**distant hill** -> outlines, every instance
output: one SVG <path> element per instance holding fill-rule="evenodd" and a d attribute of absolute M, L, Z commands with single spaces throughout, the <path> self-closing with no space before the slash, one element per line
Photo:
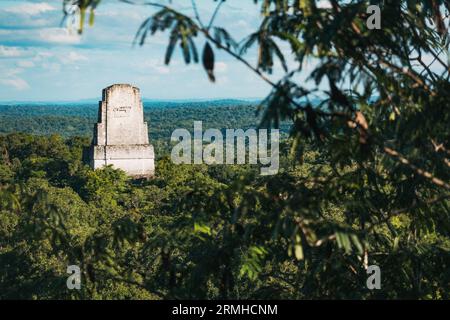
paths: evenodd
<path fill-rule="evenodd" d="M 190 103 L 205 103 L 222 104 L 226 104 L 230 105 L 232 104 L 249 103 L 247 102 L 256 103 L 262 101 L 262 98 L 251 98 L 229 99 L 162 99 L 157 99 L 143 98 L 143 104 L 156 105 L 162 104 L 175 105 Z M 60 100 L 48 101 L 22 101 L 18 100 L 10 101 L 0 101 L 0 105 L 78 105 L 93 104 L 97 105 L 101 98 L 97 98 L 83 99 L 71 101 Z"/>
<path fill-rule="evenodd" d="M 233 128 L 243 128 L 256 127 L 259 123 L 259 117 L 257 113 L 258 102 L 232 99 L 220 99 L 222 100 L 188 101 L 176 101 L 144 100 L 144 116 L 149 125 L 149 133 L 152 140 L 159 140 L 168 141 L 173 130 L 180 128 L 192 129 L 194 121 L 203 121 L 204 128 L 216 128 L 220 129 Z M 6 134 L 16 132 L 22 132 L 40 135 L 60 134 L 65 137 L 74 136 L 92 136 L 92 131 L 98 115 L 98 102 L 54 103 L 56 104 L 46 103 L 0 104 L 0 134 Z"/>

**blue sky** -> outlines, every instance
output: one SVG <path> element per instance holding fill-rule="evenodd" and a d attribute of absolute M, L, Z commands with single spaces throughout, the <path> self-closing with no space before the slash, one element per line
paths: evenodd
<path fill-rule="evenodd" d="M 132 41 L 139 26 L 145 18 L 151 15 L 154 9 L 121 3 L 117 0 L 103 0 L 96 13 L 95 25 L 91 28 L 87 27 L 83 35 L 79 36 L 69 22 L 61 27 L 62 11 L 62 0 L 0 0 L 0 101 L 35 101 L 76 100 L 100 97 L 102 88 L 114 83 L 131 83 L 141 88 L 144 98 L 157 99 L 254 98 L 267 96 L 270 88 L 239 63 L 224 53 L 216 52 L 216 72 L 217 80 L 215 84 L 210 83 L 200 65 L 184 65 L 180 51 L 176 51 L 169 66 L 164 65 L 163 58 L 168 38 L 166 34 L 159 34 L 149 38 L 144 47 L 132 47 Z M 217 25 L 225 26 L 239 41 L 258 26 L 261 18 L 258 9 L 251 0 L 227 0 L 217 20 Z M 211 0 L 197 0 L 201 15 L 207 17 L 212 13 L 215 3 Z M 192 14 L 192 9 L 188 0 L 173 0 L 175 4 L 186 13 Z M 203 43 L 202 39 L 199 43 L 200 49 Z"/>
<path fill-rule="evenodd" d="M 132 42 L 139 25 L 154 12 L 153 8 L 122 3 L 118 0 L 103 0 L 97 10 L 94 28 L 86 27 L 82 37 L 76 33 L 77 21 L 62 23 L 62 0 L 0 0 L 0 101 L 69 101 L 99 98 L 102 89 L 114 83 L 131 83 L 141 88 L 143 97 L 150 99 L 203 99 L 226 98 L 263 98 L 269 93 L 270 87 L 263 82 L 243 65 L 226 54 L 216 50 L 216 83 L 210 83 L 200 64 L 184 65 L 180 51 L 176 51 L 169 66 L 164 65 L 163 59 L 168 39 L 168 35 L 159 33 L 148 38 L 144 47 L 132 47 Z M 224 27 L 233 35 L 236 40 L 241 40 L 256 29 L 261 20 L 258 6 L 251 0 L 227 0 L 216 20 L 216 25 Z M 205 21 L 210 17 L 217 3 L 212 0 L 197 0 L 198 9 Z M 193 17 L 193 12 L 190 0 L 173 0 L 171 5 Z M 302 85 L 311 86 L 305 81 L 305 77 L 315 64 L 310 60 L 307 65 L 303 65 L 303 73 L 297 79 Z M 287 53 L 288 49 L 284 44 L 280 49 L 287 54 L 288 65 L 293 66 L 292 57 Z M 256 54 L 251 50 L 247 58 L 254 66 Z M 201 38 L 197 43 L 200 52 L 205 42 Z M 276 72 L 271 77 L 273 81 L 283 75 Z M 154 0 L 168 5 L 169 0 Z M 327 7 L 328 1 L 324 0 L 319 3 Z M 424 58 L 431 61 L 431 55 Z M 275 70 L 282 70 L 276 65 Z"/>

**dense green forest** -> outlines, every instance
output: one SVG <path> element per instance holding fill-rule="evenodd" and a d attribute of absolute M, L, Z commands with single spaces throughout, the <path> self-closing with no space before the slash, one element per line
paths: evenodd
<path fill-rule="evenodd" d="M 3 106 L 1 110 L 0 167 L 0 298 L 137 299 L 211 298 L 360 299 L 450 299 L 450 67 L 449 2 L 445 0 L 384 1 L 380 0 L 328 1 L 328 6 L 317 0 L 251 0 L 261 17 L 259 25 L 243 39 L 234 39 L 227 26 L 217 22 L 225 1 L 209 1 L 216 7 L 209 15 L 195 6 L 201 1 L 191 0 L 192 7 L 179 9 L 173 1 L 143 3 L 152 12 L 137 30 L 135 43 L 142 46 L 155 35 L 168 36 L 164 61 L 168 65 L 175 54 L 179 54 L 186 64 L 202 63 L 207 79 L 214 83 L 218 50 L 271 88 L 256 115 L 257 104 L 220 102 L 216 105 L 145 108 L 157 154 L 156 176 L 149 180 L 131 180 L 121 171 L 110 167 L 93 171 L 82 162 L 83 149 L 89 145 L 89 134 L 96 117 L 95 105 L 74 107 L 72 114 L 56 106 Z M 205 120 L 205 126 L 243 128 L 259 125 L 284 129 L 279 174 L 261 177 L 257 165 L 175 165 L 168 156 L 170 131 L 176 127 L 191 128 L 193 120 Z M 95 12 L 102 10 L 103 0 L 63 0 L 64 16 L 75 20 L 80 37 L 87 24 L 95 28 Z M 82 273 L 81 291 L 66 288 L 67 265 L 78 265 Z M 368 6 L 377 4 L 382 28 L 370 28 Z M 375 289 L 367 285 L 371 265 L 379 267 L 381 274 L 380 286 Z M 139 10 L 133 1 L 126 1 L 132 10 Z"/>
<path fill-rule="evenodd" d="M 175 165 L 170 161 L 168 150 L 169 128 L 192 126 L 192 120 L 202 120 L 219 128 L 252 126 L 255 116 L 255 106 L 240 106 L 181 107 L 145 110 L 157 139 L 152 136 L 159 159 L 156 165 L 156 177 L 148 181 L 133 181 L 121 171 L 109 168 L 93 171 L 82 161 L 83 149 L 89 146 L 95 109 L 86 107 L 30 107 L 30 111 L 18 114 L 27 107 L 13 107 L 4 113 L 3 117 L 11 116 L 19 123 L 29 123 L 25 130 L 43 134 L 11 133 L 0 136 L 1 161 L 0 166 L 0 276 L 1 298 L 48 299 L 52 298 L 115 299 L 208 298 L 284 298 L 288 299 L 333 298 L 448 298 L 450 278 L 449 239 L 445 236 L 449 216 L 436 225 L 417 225 L 417 221 L 402 214 L 397 215 L 385 226 L 374 227 L 370 232 L 357 232 L 357 217 L 340 203 L 349 203 L 355 208 L 359 207 L 361 188 L 365 183 L 365 170 L 353 164 L 337 169 L 328 164 L 327 156 L 302 144 L 302 163 L 293 162 L 288 141 L 283 141 L 280 171 L 278 175 L 263 178 L 255 166 L 243 165 Z M 383 290 L 369 291 L 366 286 L 367 275 L 360 259 L 368 245 L 376 240 L 376 244 L 371 248 L 370 263 L 382 266 Z M 68 290 L 66 268 L 74 263 L 83 269 L 82 290 Z M 79 128 L 80 118 L 88 128 L 85 137 L 64 137 L 50 132 L 65 132 L 64 126 L 70 124 Z M 439 215 L 449 210 L 444 202 L 428 213 Z M 395 185 L 384 185 L 384 196 L 396 196 Z M 306 213 L 305 220 L 300 220 L 291 214 L 296 210 Z M 410 230 L 417 227 L 418 236 L 411 240 Z M 9 124 L 10 131 L 19 131 L 20 127 Z M 68 108 L 75 108 L 72 114 L 62 115 Z M 334 170 L 338 170 L 340 179 L 332 178 Z M 304 232 L 301 237 L 296 235 L 300 227 Z M 338 241 L 328 240 L 330 232 Z M 320 195 L 324 186 L 328 196 Z M 316 232 L 308 228 L 321 226 Z"/>
<path fill-rule="evenodd" d="M 144 102 L 144 117 L 149 127 L 149 138 L 157 149 L 156 158 L 170 154 L 170 140 L 172 132 L 178 128 L 184 128 L 192 132 L 194 121 L 203 121 L 203 129 L 214 128 L 222 130 L 229 128 L 240 128 L 245 130 L 249 128 L 257 128 L 260 122 L 259 103 L 231 100 L 218 100 L 198 102 Z M 35 135 L 45 135 L 58 134 L 65 138 L 75 136 L 92 138 L 94 124 L 98 121 L 98 105 L 80 103 L 64 104 L 26 104 L 0 105 L 0 134 L 19 132 L 28 133 Z M 290 126 L 288 122 L 283 122 L 280 128 L 282 133 L 287 133 Z"/>
<path fill-rule="evenodd" d="M 154 103 L 150 102 L 144 103 L 144 116 L 149 125 L 149 135 L 152 140 L 168 140 L 175 128 L 192 128 L 194 120 L 204 122 L 205 127 L 218 128 L 245 128 L 254 127 L 258 124 L 257 109 L 258 104 L 232 100 L 219 100 L 204 102 L 180 102 Z M 0 133 L 23 132 L 38 135 L 47 135 L 57 133 L 64 137 L 77 136 L 92 136 L 93 125 L 98 121 L 98 105 L 94 104 L 34 104 L 0 105 Z"/>
<path fill-rule="evenodd" d="M 144 117 L 148 124 L 150 139 L 157 149 L 157 157 L 169 153 L 169 143 L 172 132 L 178 128 L 184 128 L 193 131 L 193 121 L 203 121 L 203 127 L 223 129 L 230 128 L 240 128 L 245 129 L 259 125 L 258 110 L 258 104 L 235 100 L 215 100 L 217 101 L 193 102 L 144 102 Z M 93 133 L 93 126 L 98 120 L 98 105 L 92 104 L 76 103 L 66 104 L 28 104 L 0 105 L 0 134 L 4 134 L 16 132 L 22 132 L 37 135 L 45 135 L 58 134 L 65 138 L 75 136 L 91 138 Z M 284 131 L 288 130 L 288 124 L 283 124 Z"/>

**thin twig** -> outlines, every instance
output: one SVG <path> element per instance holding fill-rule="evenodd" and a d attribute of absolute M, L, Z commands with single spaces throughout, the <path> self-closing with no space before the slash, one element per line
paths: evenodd
<path fill-rule="evenodd" d="M 207 30 L 209 30 L 211 28 L 214 21 L 222 5 L 225 1 L 224 0 L 220 0 L 220 1 L 216 7 L 216 8 L 211 18 L 209 24 L 208 22 Z"/>
<path fill-rule="evenodd" d="M 398 160 L 402 163 L 406 165 L 419 175 L 425 178 L 434 184 L 440 187 L 442 187 L 448 190 L 450 190 L 450 184 L 449 184 L 442 180 L 434 176 L 429 172 L 420 168 L 413 164 L 406 158 L 394 149 L 385 146 L 383 149 L 385 153 L 392 157 L 396 158 Z"/>
<path fill-rule="evenodd" d="M 204 26 L 201 20 L 198 10 L 195 0 L 191 0 L 192 6 L 196 19 L 201 27 L 204 28 Z"/>

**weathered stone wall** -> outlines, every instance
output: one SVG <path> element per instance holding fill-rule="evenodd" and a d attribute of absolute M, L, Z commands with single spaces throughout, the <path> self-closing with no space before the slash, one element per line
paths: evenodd
<path fill-rule="evenodd" d="M 95 169 L 111 164 L 115 167 L 123 170 L 132 176 L 150 176 L 154 174 L 154 151 L 153 146 L 149 144 L 147 123 L 144 122 L 143 111 L 143 107 L 139 89 L 127 84 L 116 84 L 103 89 L 102 101 L 99 102 L 99 106 L 98 123 L 95 125 L 93 143 L 91 150 L 91 166 Z"/>

